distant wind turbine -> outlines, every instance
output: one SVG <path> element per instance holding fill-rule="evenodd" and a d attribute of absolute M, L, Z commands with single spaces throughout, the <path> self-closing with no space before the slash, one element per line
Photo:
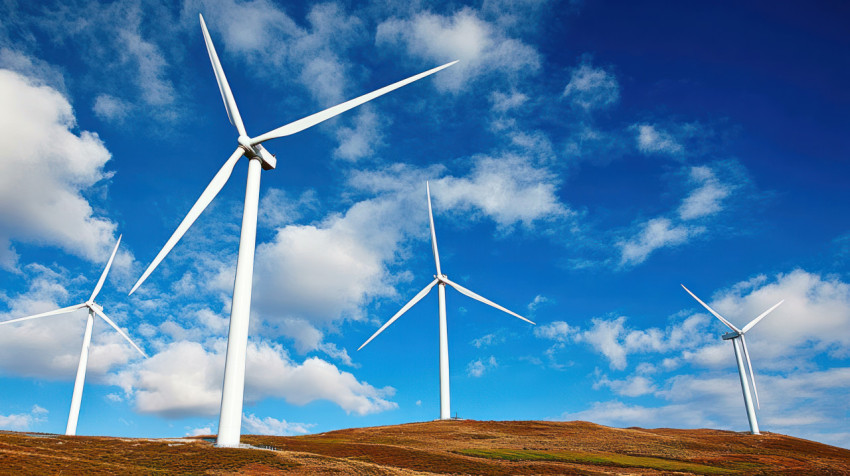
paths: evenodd
<path fill-rule="evenodd" d="M 248 136 L 234 98 L 205 24 L 203 17 L 199 15 L 206 46 L 229 120 L 238 131 L 238 147 L 217 173 L 170 238 L 131 290 L 130 295 L 138 288 L 165 257 L 219 192 L 227 181 L 239 159 L 244 156 L 249 159 L 247 182 L 232 304 L 217 442 L 218 447 L 238 447 L 240 439 L 245 369 L 258 209 L 260 176 L 262 170 L 270 170 L 276 168 L 276 158 L 261 145 L 265 141 L 290 135 L 304 130 L 387 93 L 453 65 L 455 61 L 424 72 L 298 120 L 253 138 Z"/>
<path fill-rule="evenodd" d="M 532 324 L 535 323 L 473 292 L 450 280 L 441 270 L 430 197 L 430 190 L 428 182 L 426 182 L 426 192 L 428 203 L 429 223 L 430 227 L 432 248 L 436 267 L 435 279 L 417 294 L 363 344 L 359 347 L 358 351 L 364 347 L 387 328 L 413 306 L 429 293 L 434 286 L 438 284 L 439 310 L 440 358 L 440 420 L 451 419 L 450 403 L 448 350 L 445 293 L 445 285 L 449 285 L 461 293 L 476 300 L 507 313 Z"/>
<path fill-rule="evenodd" d="M 735 354 L 749 423 L 752 434 L 760 434 L 755 412 L 753 405 L 748 381 L 741 352 L 743 352 L 752 382 L 752 387 L 756 400 L 756 405 L 760 408 L 753 370 L 746 344 L 745 337 L 745 333 L 754 327 L 760 321 L 784 302 L 784 300 L 782 300 L 761 314 L 746 325 L 741 329 L 736 327 L 692 293 L 689 289 L 682 285 L 683 288 L 698 302 L 706 309 L 733 331 L 723 335 L 722 339 L 732 341 Z M 740 346 L 741 350 L 739 350 L 738 340 L 740 340 Z"/>
<path fill-rule="evenodd" d="M 68 313 L 84 308 L 88 308 L 88 316 L 79 363 L 74 386 L 70 411 L 65 435 L 75 435 L 81 403 L 94 318 L 95 313 L 111 326 L 135 348 L 138 352 L 147 357 L 144 351 L 131 340 L 128 335 L 113 322 L 103 311 L 103 307 L 94 302 L 104 283 L 116 253 L 121 240 L 120 235 L 118 240 L 95 288 L 89 299 L 83 303 L 43 313 L 1 322 L 0 325 L 9 324 L 37 318 Z"/>

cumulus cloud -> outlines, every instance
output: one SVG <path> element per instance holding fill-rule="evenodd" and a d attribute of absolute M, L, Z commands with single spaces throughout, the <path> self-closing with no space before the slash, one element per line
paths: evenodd
<path fill-rule="evenodd" d="M 98 217 L 85 195 L 89 189 L 112 176 L 103 169 L 111 155 L 95 132 L 83 131 L 75 133 L 75 118 L 69 101 L 53 88 L 35 85 L 30 79 L 8 70 L 0 70 L 0 101 L 3 105 L 0 115 L 0 268 L 13 269 L 17 264 L 17 256 L 11 242 L 18 241 L 54 246 L 91 261 L 102 262 L 114 244 L 116 224 L 106 218 Z M 26 144 L 27 153 L 21 153 L 22 144 Z"/>
<path fill-rule="evenodd" d="M 780 367 L 797 366 L 788 356 L 804 351 L 820 353 L 824 352 L 836 358 L 850 357 L 850 285 L 835 276 L 825 276 L 800 269 L 796 269 L 788 273 L 779 274 L 771 278 L 760 276 L 739 283 L 716 294 L 709 305 L 740 327 L 748 322 L 781 300 L 786 301 L 763 320 L 747 334 L 747 342 L 752 354 L 758 357 L 762 365 Z"/>
<path fill-rule="evenodd" d="M 137 411 L 172 418 L 207 415 L 215 415 L 219 411 L 226 345 L 221 339 L 209 351 L 196 342 L 180 341 L 169 344 L 159 353 L 118 373 L 113 382 L 134 397 Z M 341 371 L 335 366 L 314 356 L 299 364 L 292 360 L 280 345 L 251 341 L 248 346 L 246 370 L 245 401 L 250 403 L 271 397 L 282 398 L 292 404 L 301 406 L 317 400 L 327 400 L 334 403 L 348 413 L 362 415 L 394 409 L 398 405 L 388 400 L 394 393 L 394 389 L 387 387 L 379 389 L 358 380 L 350 373 Z M 259 420 L 271 428 L 275 428 L 272 420 Z M 292 431 L 299 428 L 293 424 Z"/>
<path fill-rule="evenodd" d="M 592 66 L 589 61 L 585 61 L 572 71 L 570 80 L 562 93 L 563 97 L 568 99 L 576 106 L 586 111 L 608 107 L 616 103 L 619 99 L 619 84 L 613 74 L 602 69 Z"/>
<path fill-rule="evenodd" d="M 70 313 L 46 317 L 5 325 L 0 333 L 0 367 L 7 374 L 66 381 L 73 380 L 79 362 L 82 339 L 86 324 L 86 310 L 80 310 Z M 2 296 L 10 311 L 0 314 L 0 321 L 46 312 L 77 303 L 88 297 L 86 292 L 84 298 L 68 291 L 67 287 L 76 283 L 61 273 L 36 265 L 28 265 L 23 272 L 30 284 L 27 292 L 8 298 Z M 103 380 L 107 372 L 126 363 L 138 355 L 111 327 L 96 318 L 94 325 L 87 369 L 87 379 L 97 381 Z M 112 313 L 108 305 L 105 310 L 120 326 L 124 320 L 122 314 Z"/>
<path fill-rule="evenodd" d="M 612 369 L 622 370 L 626 368 L 628 354 L 654 352 L 668 352 L 673 350 L 696 347 L 705 338 L 701 332 L 709 322 L 706 317 L 698 314 L 676 321 L 665 328 L 633 329 L 627 327 L 625 315 L 614 318 L 593 318 L 591 327 L 583 330 L 579 327 L 573 327 L 562 321 L 558 321 L 535 328 L 535 336 L 564 345 L 572 342 L 587 343 L 607 358 Z"/>
<path fill-rule="evenodd" d="M 639 375 L 632 375 L 625 379 L 621 380 L 611 380 L 605 375 L 594 383 L 593 388 L 596 389 L 607 387 L 619 395 L 631 397 L 635 397 L 653 393 L 656 389 L 654 383 L 647 377 Z"/>
<path fill-rule="evenodd" d="M 408 19 L 392 18 L 377 25 L 376 42 L 379 46 L 403 44 L 409 54 L 439 64 L 454 60 L 461 60 L 458 64 L 436 76 L 433 81 L 440 90 L 455 93 L 463 92 L 475 80 L 492 72 L 511 79 L 536 72 L 540 67 L 540 55 L 534 48 L 517 39 L 507 37 L 503 30 L 484 20 L 476 10 L 466 7 L 449 16 L 438 15 L 430 12 L 420 12 Z"/>
<path fill-rule="evenodd" d="M 342 127 L 337 130 L 339 145 L 334 151 L 334 157 L 353 162 L 371 156 L 382 137 L 381 129 L 382 119 L 367 105 L 363 105 L 354 118 L 354 127 Z"/>
<path fill-rule="evenodd" d="M 24 413 L 5 415 L 0 415 L 0 428 L 8 430 L 15 430 L 19 431 L 28 430 L 33 426 L 33 424 L 45 422 L 47 418 L 48 411 L 38 405 L 34 405 L 29 413 Z"/>
<path fill-rule="evenodd" d="M 508 228 L 516 224 L 521 224 L 526 227 L 532 227 L 534 222 L 557 219 L 570 215 L 571 211 L 560 202 L 557 193 L 558 181 L 552 172 L 534 165 L 527 158 L 514 154 L 508 153 L 501 157 L 476 156 L 473 169 L 468 177 L 446 177 L 432 182 L 432 198 L 440 208 L 467 211 L 478 210 L 491 218 L 503 228 Z"/>
<path fill-rule="evenodd" d="M 468 363 L 467 368 L 467 374 L 468 376 L 477 378 L 482 377 L 484 373 L 499 366 L 496 359 L 492 354 L 489 358 L 482 358 Z"/>
<path fill-rule="evenodd" d="M 243 414 L 242 422 L 243 428 L 243 433 L 266 435 L 289 436 L 308 433 L 310 428 L 315 424 L 295 423 L 291 423 L 284 420 L 280 420 L 270 417 L 260 418 L 252 414 Z"/>

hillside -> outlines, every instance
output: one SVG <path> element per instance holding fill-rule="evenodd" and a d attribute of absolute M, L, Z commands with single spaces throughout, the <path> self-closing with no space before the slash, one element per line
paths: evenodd
<path fill-rule="evenodd" d="M 291 474 L 476 474 L 497 475 L 520 474 L 758 474 L 806 475 L 850 474 L 850 451 L 793 437 L 768 433 L 759 436 L 718 430 L 616 429 L 585 422 L 540 422 L 536 421 L 492 422 L 462 420 L 415 423 L 393 426 L 342 430 L 299 437 L 243 436 L 242 442 L 266 449 L 216 449 L 210 438 L 146 439 L 83 437 L 0 432 L 0 471 L 4 473 L 47 474 L 95 474 L 99 473 L 144 474 L 174 472 L 204 474 L 264 474 L 276 472 Z"/>

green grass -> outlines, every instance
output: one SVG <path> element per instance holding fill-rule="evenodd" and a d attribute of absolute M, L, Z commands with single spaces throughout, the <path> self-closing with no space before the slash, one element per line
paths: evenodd
<path fill-rule="evenodd" d="M 506 449 L 487 450 L 483 449 L 469 449 L 457 451 L 458 454 L 475 457 L 513 461 L 553 461 L 623 467 L 638 467 L 669 471 L 685 471 L 700 474 L 722 474 L 737 473 L 738 471 L 732 469 L 666 459 L 650 457 L 613 454 L 568 452 L 562 451 L 541 451 Z"/>

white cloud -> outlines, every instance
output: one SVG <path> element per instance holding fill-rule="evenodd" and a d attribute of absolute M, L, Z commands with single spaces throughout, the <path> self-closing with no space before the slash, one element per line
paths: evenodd
<path fill-rule="evenodd" d="M 270 417 L 261 418 L 257 417 L 253 414 L 243 414 L 242 424 L 243 426 L 243 433 L 250 434 L 285 436 L 290 436 L 298 434 L 307 434 L 310 428 L 316 424 L 295 423 L 291 423 L 284 420 L 280 420 Z"/>
<path fill-rule="evenodd" d="M 708 166 L 698 166 L 691 169 L 691 180 L 699 185 L 683 201 L 678 210 L 679 216 L 682 220 L 691 220 L 712 215 L 722 210 L 721 204 L 722 200 L 729 196 L 732 190 L 732 186 L 720 182 L 716 177 L 713 171 Z"/>
<path fill-rule="evenodd" d="M 4 325 L 0 334 L 0 367 L 7 374 L 68 381 L 73 379 L 78 365 L 83 334 L 86 326 L 86 310 L 79 310 L 75 312 Z M 58 309 L 84 300 L 89 295 L 67 302 L 73 296 L 65 287 L 71 284 L 76 284 L 61 274 L 38 265 L 30 265 L 22 269 L 31 286 L 25 293 L 10 298 L 2 297 L 10 311 L 0 314 L 0 322 L 25 316 Z M 129 361 L 139 355 L 110 327 L 96 317 L 87 368 L 87 380 L 100 381 L 108 371 Z M 107 304 L 105 311 L 121 327 L 123 320 L 121 314 L 113 313 Z M 21 359 L 21 355 L 26 355 L 27 359 Z"/>
<path fill-rule="evenodd" d="M 490 96 L 490 101 L 492 105 L 492 110 L 499 113 L 503 113 L 517 109 L 528 101 L 528 96 L 517 91 L 513 91 L 509 93 L 505 93 L 498 91 L 494 91 Z"/>
<path fill-rule="evenodd" d="M 207 427 L 202 427 L 191 429 L 184 435 L 190 437 L 194 437 L 206 435 L 212 435 L 213 433 L 211 426 L 205 426 Z"/>
<path fill-rule="evenodd" d="M 96 217 L 92 206 L 83 194 L 96 184 L 111 177 L 102 169 L 111 156 L 96 133 L 85 131 L 74 134 L 75 118 L 69 101 L 55 90 L 46 86 L 37 86 L 29 79 L 7 70 L 0 70 L 0 101 L 3 105 L 0 115 L 0 267 L 11 269 L 16 266 L 17 256 L 12 246 L 12 240 L 60 247 L 66 251 L 95 262 L 103 261 L 114 244 L 115 224 L 106 218 Z M 22 144 L 26 144 L 27 154 L 20 153 Z"/>
<path fill-rule="evenodd" d="M 465 7 L 449 17 L 426 12 L 418 13 L 410 19 L 388 19 L 377 26 L 376 42 L 379 46 L 403 44 L 409 54 L 440 64 L 454 60 L 461 60 L 458 64 L 434 77 L 434 84 L 441 90 L 456 93 L 463 91 L 474 81 L 480 77 L 492 73 L 511 79 L 535 72 L 540 68 L 540 55 L 534 48 L 517 39 L 506 37 L 503 30 L 482 19 L 475 10 Z"/>
<path fill-rule="evenodd" d="M 337 130 L 339 145 L 334 151 L 334 157 L 353 162 L 369 157 L 373 154 L 377 145 L 381 142 L 382 136 L 381 130 L 382 120 L 368 105 L 364 105 L 358 111 L 354 119 L 355 127 L 342 127 Z"/>
<path fill-rule="evenodd" d="M 627 319 L 624 315 L 612 319 L 594 318 L 590 329 L 582 330 L 578 327 L 572 327 L 562 321 L 557 321 L 547 325 L 539 326 L 535 329 L 535 335 L 541 338 L 553 340 L 563 345 L 570 342 L 583 342 L 590 345 L 609 360 L 611 368 L 621 370 L 626 368 L 628 354 L 655 352 L 668 352 L 672 350 L 694 348 L 702 343 L 708 337 L 703 331 L 708 321 L 703 315 L 694 315 L 682 320 L 678 320 L 665 328 L 629 329 L 625 324 Z"/>
<path fill-rule="evenodd" d="M 181 341 L 168 344 L 161 352 L 117 374 L 113 382 L 123 387 L 126 392 L 134 396 L 137 411 L 172 418 L 217 414 L 220 406 L 220 394 L 226 348 L 224 340 L 217 340 L 211 352 L 195 342 Z M 251 341 L 248 346 L 246 370 L 245 401 L 251 403 L 270 397 L 283 398 L 289 403 L 301 406 L 317 400 L 331 401 L 347 412 L 362 415 L 394 409 L 398 405 L 388 400 L 395 392 L 389 387 L 379 389 L 358 380 L 350 373 L 340 371 L 336 366 L 317 358 L 310 358 L 299 364 L 291 360 L 280 345 Z"/>
<path fill-rule="evenodd" d="M 528 307 L 529 311 L 534 312 L 541 306 L 547 303 L 551 302 L 551 300 L 541 295 L 537 295 L 527 307 Z"/>
<path fill-rule="evenodd" d="M 657 249 L 679 245 L 685 243 L 692 237 L 705 232 L 704 228 L 684 225 L 674 225 L 670 218 L 658 217 L 649 220 L 643 224 L 640 232 L 630 239 L 617 242 L 616 245 L 621 251 L 620 265 L 635 265 L 643 262 Z"/>
<path fill-rule="evenodd" d="M 504 338 L 496 335 L 496 334 L 491 333 L 483 336 L 472 341 L 471 344 L 477 348 L 486 347 L 498 343 L 504 342 Z"/>
<path fill-rule="evenodd" d="M 539 325 L 534 328 L 534 335 L 541 338 L 544 338 L 561 342 L 566 342 L 574 337 L 579 328 L 570 326 L 570 325 L 563 321 L 557 321 L 544 325 Z"/>
<path fill-rule="evenodd" d="M 587 111 L 608 107 L 619 101 L 619 85 L 614 75 L 600 68 L 594 67 L 586 61 L 572 71 L 570 80 L 563 92 L 563 97 L 567 98 L 575 105 Z"/>
<path fill-rule="evenodd" d="M 101 94 L 96 97 L 93 107 L 93 110 L 98 117 L 105 121 L 121 123 L 128 117 L 130 110 L 130 104 L 116 97 L 106 94 Z"/>
<path fill-rule="evenodd" d="M 450 208 L 465 211 L 477 209 L 494 220 L 504 229 L 519 223 L 526 227 L 532 227 L 535 221 L 553 220 L 572 214 L 560 201 L 557 194 L 558 180 L 554 174 L 546 169 L 535 167 L 527 158 L 508 153 L 500 157 L 477 156 L 474 160 L 473 170 L 468 178 L 446 177 L 432 182 L 432 200 L 442 209 Z"/>
<path fill-rule="evenodd" d="M 479 359 L 468 363 L 467 368 L 467 375 L 472 377 L 479 378 L 486 372 L 499 366 L 495 357 L 491 355 L 489 358 Z"/>
<path fill-rule="evenodd" d="M 772 279 L 761 277 L 741 282 L 717 294 L 710 305 L 733 323 L 741 327 L 784 298 L 784 303 L 747 333 L 747 342 L 753 359 L 758 359 L 754 366 L 786 367 L 799 365 L 793 356 L 802 352 L 825 352 L 837 358 L 850 357 L 850 285 L 835 276 L 823 276 L 797 268 L 789 273 L 779 274 Z"/>
<path fill-rule="evenodd" d="M 657 129 L 656 126 L 648 124 L 640 124 L 632 127 L 638 131 L 636 139 L 638 150 L 645 154 L 657 154 L 676 155 L 682 152 L 684 148 L 672 135 L 664 131 Z"/>
<path fill-rule="evenodd" d="M 36 423 L 41 423 L 46 421 L 48 411 L 38 405 L 34 405 L 29 413 L 25 413 L 5 415 L 0 415 L 0 428 L 8 430 L 15 430 L 19 431 L 28 430 Z"/>
<path fill-rule="evenodd" d="M 623 380 L 611 380 L 604 376 L 593 384 L 594 389 L 605 387 L 609 388 L 619 395 L 631 397 L 635 397 L 650 394 L 656 391 L 655 385 L 649 378 L 638 375 L 633 375 Z"/>

